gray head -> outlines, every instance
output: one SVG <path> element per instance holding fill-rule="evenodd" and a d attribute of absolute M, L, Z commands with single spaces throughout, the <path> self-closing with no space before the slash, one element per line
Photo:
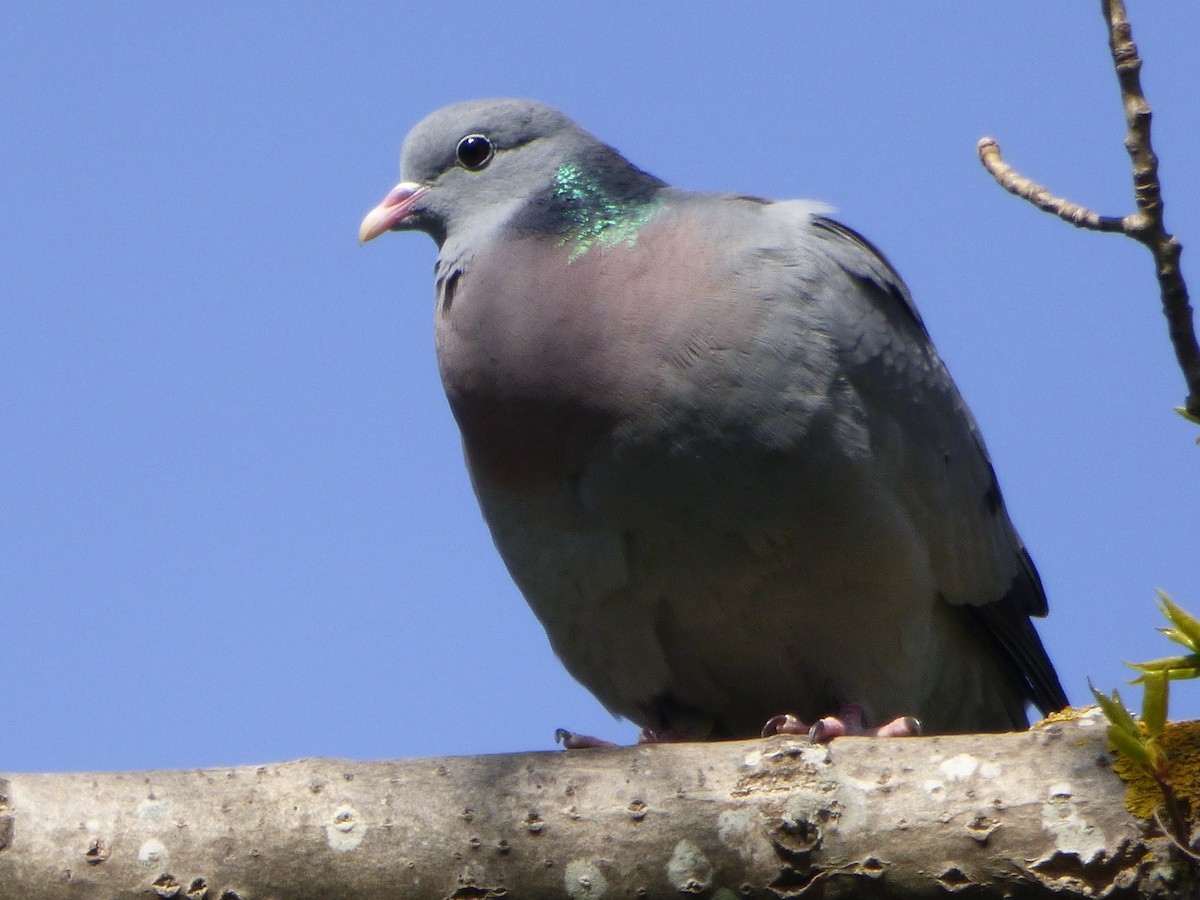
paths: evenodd
<path fill-rule="evenodd" d="M 556 109 L 534 101 L 518 99 L 490 99 L 461 102 L 435 111 L 417 124 L 404 141 L 401 157 L 401 183 L 361 222 L 360 241 L 367 242 L 387 230 L 422 230 L 442 245 L 449 234 L 490 228 L 519 216 L 532 227 L 552 228 L 564 198 L 554 194 L 555 180 L 565 166 L 575 166 L 604 184 L 610 194 L 633 197 L 657 189 L 662 183 L 638 169 Z"/>

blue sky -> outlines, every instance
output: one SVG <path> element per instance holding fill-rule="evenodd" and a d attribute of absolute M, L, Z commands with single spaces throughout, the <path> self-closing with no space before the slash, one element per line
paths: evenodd
<path fill-rule="evenodd" d="M 857 3 L 729 4 L 439 4 L 9 5 L 0 34 L 2 202 L 0 206 L 0 615 L 4 638 L 0 770 L 130 769 L 255 763 L 317 755 L 363 759 L 548 749 L 556 726 L 633 739 L 561 669 L 498 558 L 474 503 L 435 368 L 431 333 L 433 244 L 422 235 L 390 235 L 359 249 L 357 222 L 396 180 L 399 143 L 410 125 L 441 104 L 479 96 L 527 95 L 559 106 L 644 168 L 680 186 L 824 200 L 884 250 L 909 283 L 935 340 L 984 429 L 1011 512 L 1045 578 L 1052 613 L 1039 627 L 1073 700 L 1085 701 L 1087 676 L 1108 688 L 1129 677 L 1119 662 L 1169 654 L 1152 600 L 1157 586 L 1199 613 L 1200 447 L 1170 408 L 1183 399 L 1147 252 L 1120 237 L 1081 233 L 1002 193 L 975 161 L 975 141 L 990 133 L 1020 170 L 1107 215 L 1133 210 L 1123 120 L 1097 4 L 1019 0 L 1005 5 Z M 1184 0 L 1131 3 L 1166 189 L 1168 225 L 1185 242 L 1184 269 L 1200 291 L 1200 184 L 1197 161 L 1200 6 Z M 1200 716 L 1200 684 L 1180 684 L 1172 704 L 1177 715 Z"/>

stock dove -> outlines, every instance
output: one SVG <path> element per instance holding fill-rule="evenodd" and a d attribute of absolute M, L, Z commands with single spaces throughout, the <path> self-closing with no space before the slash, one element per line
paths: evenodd
<path fill-rule="evenodd" d="M 659 740 L 744 738 L 766 730 L 900 734 L 925 732 L 1002 731 L 1027 726 L 1026 704 L 1047 712 L 1067 705 L 1063 690 L 1030 620 L 1048 609 L 1039 577 L 1006 512 L 980 432 L 932 344 L 905 285 L 878 250 L 815 203 L 680 190 L 641 170 L 555 109 L 524 99 L 461 102 L 430 114 L 403 142 L 400 183 L 362 220 L 361 242 L 391 230 L 423 230 L 436 241 L 436 346 L 441 378 L 461 433 L 467 468 L 496 546 L 566 668 L 608 708 Z"/>

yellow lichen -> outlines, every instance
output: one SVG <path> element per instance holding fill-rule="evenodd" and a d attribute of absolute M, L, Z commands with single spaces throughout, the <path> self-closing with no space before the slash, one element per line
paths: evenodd
<path fill-rule="evenodd" d="M 1167 723 L 1159 739 L 1159 743 L 1168 761 L 1171 787 L 1175 795 L 1193 815 L 1200 809 L 1200 721 Z M 1113 769 L 1126 783 L 1126 806 L 1133 814 L 1144 819 L 1150 818 L 1163 800 L 1162 792 L 1154 778 L 1139 765 L 1119 753 Z"/>
<path fill-rule="evenodd" d="M 1093 705 L 1084 707 L 1066 707 L 1060 710 L 1046 714 L 1045 717 L 1033 725 L 1034 728 L 1041 727 L 1050 724 L 1077 720 L 1098 708 Z"/>

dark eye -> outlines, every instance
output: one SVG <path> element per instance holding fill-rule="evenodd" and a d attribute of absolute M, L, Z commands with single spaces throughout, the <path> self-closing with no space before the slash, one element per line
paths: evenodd
<path fill-rule="evenodd" d="M 457 158 L 461 165 L 468 170 L 478 170 L 484 168 L 491 160 L 494 154 L 494 150 L 491 142 L 486 136 L 479 134 L 472 134 L 462 138 L 458 144 L 456 152 Z"/>

